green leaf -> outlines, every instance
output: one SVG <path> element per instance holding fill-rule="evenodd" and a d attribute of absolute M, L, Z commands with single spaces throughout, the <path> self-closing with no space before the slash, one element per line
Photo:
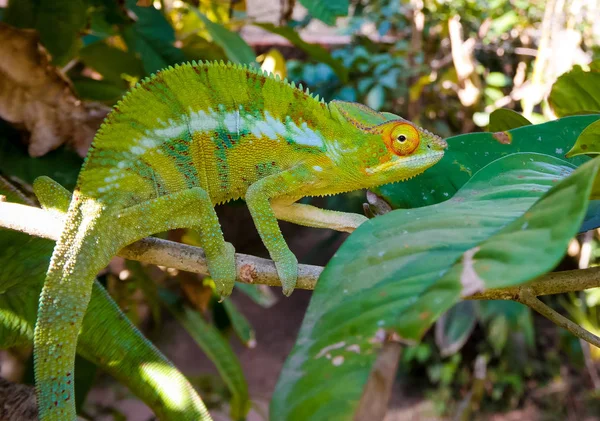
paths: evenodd
<path fill-rule="evenodd" d="M 87 0 L 11 0 L 4 19 L 6 23 L 22 28 L 33 28 L 38 30 L 42 44 L 46 47 L 52 56 L 54 63 L 58 65 L 64 65 L 75 56 L 81 45 L 80 37 L 87 23 Z"/>
<path fill-rule="evenodd" d="M 122 34 L 129 51 L 138 53 L 142 61 L 145 72 L 149 75 L 170 65 L 187 61 L 182 51 L 174 45 L 176 40 L 175 31 L 161 12 L 153 7 L 141 7 L 136 5 L 136 0 L 127 0 L 126 5 L 137 17 L 137 21 L 123 30 Z"/>
<path fill-rule="evenodd" d="M 230 60 L 235 63 L 246 64 L 254 63 L 256 56 L 254 50 L 243 40 L 239 34 L 231 31 L 220 24 L 213 22 L 196 8 L 192 7 L 192 9 L 204 24 L 213 41 L 222 48 L 229 59 Z"/>
<path fill-rule="evenodd" d="M 508 109 L 498 109 L 493 111 L 490 115 L 489 132 L 499 132 L 506 131 L 524 126 L 531 125 L 532 123 L 520 114 L 512 110 Z"/>
<path fill-rule="evenodd" d="M 447 139 L 449 147 L 442 160 L 420 176 L 401 183 L 389 184 L 380 187 L 374 191 L 386 200 L 395 208 L 409 208 L 430 205 L 447 200 L 481 168 L 500 157 L 517 152 L 536 152 L 561 157 L 568 151 L 582 131 L 593 122 L 600 119 L 600 114 L 568 117 L 538 125 L 530 125 L 498 133 L 473 133 L 456 136 Z M 586 161 L 587 157 L 580 156 L 570 160 L 573 164 L 578 165 Z"/>
<path fill-rule="evenodd" d="M 583 70 L 580 66 L 576 66 L 570 71 L 560 76 L 554 84 L 548 99 L 548 101 L 554 112 L 558 117 L 584 112 L 600 112 L 600 72 L 592 62 L 591 71 L 587 72 Z"/>
<path fill-rule="evenodd" d="M 116 83 L 123 84 L 124 80 L 122 75 L 134 76 L 140 78 L 144 75 L 144 71 L 142 63 L 140 59 L 130 52 L 124 51 L 110 46 L 103 42 L 95 42 L 81 49 L 79 55 L 82 62 L 86 65 L 92 68 L 102 75 L 103 79 Z"/>
<path fill-rule="evenodd" d="M 93 363 L 84 358 L 77 355 L 75 362 L 75 404 L 77 412 L 80 412 L 89 392 L 93 385 L 96 378 L 97 366 Z"/>
<path fill-rule="evenodd" d="M 54 241 L 37 238 L 15 231 L 0 229 L 0 247 L 2 251 L 0 259 L 0 348 L 7 348 L 31 343 L 33 336 L 33 329 L 37 313 L 38 301 L 50 256 L 54 247 Z M 0 194 L 4 194 L 1 190 Z"/>
<path fill-rule="evenodd" d="M 300 36 L 297 31 L 292 28 L 287 26 L 281 27 L 276 26 L 270 23 L 255 23 L 253 24 L 263 29 L 281 36 L 285 38 L 297 47 L 305 52 L 311 57 L 320 63 L 324 63 L 331 67 L 342 83 L 346 83 L 348 80 L 348 70 L 343 64 L 341 60 L 334 58 L 328 50 L 319 45 L 305 42 Z"/>
<path fill-rule="evenodd" d="M 569 164 L 551 156 L 523 153 L 500 158 L 481 170 L 465 184 L 453 198 L 446 202 L 418 209 L 394 211 L 366 222 L 349 237 L 326 267 L 314 292 L 296 343 L 284 366 L 271 405 L 271 418 L 284 421 L 303 420 L 344 420 L 351 419 L 387 331 L 394 331 L 406 341 L 418 341 L 436 319 L 459 300 L 461 294 L 469 294 L 481 288 L 504 287 L 525 282 L 550 270 L 563 255 L 569 241 L 581 223 L 600 160 L 590 161 L 561 182 L 557 182 L 572 171 Z"/>
<path fill-rule="evenodd" d="M 175 298 L 166 291 L 161 291 L 163 303 L 215 365 L 219 373 L 227 385 L 232 394 L 230 407 L 231 417 L 235 420 L 243 420 L 250 409 L 247 384 L 239 361 L 228 343 L 216 328 L 204 320 L 200 314 L 187 306 L 175 303 Z"/>
<path fill-rule="evenodd" d="M 64 146 L 56 150 L 52 151 L 40 158 L 31 158 L 27 153 L 26 149 L 19 144 L 19 134 L 6 123 L 0 120 L 0 167 L 3 173 L 10 176 L 16 177 L 32 185 L 34 179 L 42 175 L 47 175 L 69 189 L 73 189 L 75 185 L 79 171 L 83 162 L 82 158 Z"/>
<path fill-rule="evenodd" d="M 600 154 L 600 119 L 587 127 L 582 131 L 573 147 L 565 156 L 570 157 L 586 154 Z"/>
<path fill-rule="evenodd" d="M 264 308 L 269 308 L 278 302 L 278 298 L 273 292 L 271 288 L 265 285 L 251 285 L 249 284 L 237 283 L 235 289 L 243 293 L 247 296 L 253 301 L 257 304 Z"/>
<path fill-rule="evenodd" d="M 464 301 L 458 303 L 447 312 L 442 315 L 437 322 L 435 328 L 435 339 L 441 355 L 444 357 L 452 355 L 459 351 L 467 341 L 476 325 L 475 304 L 471 301 Z"/>
<path fill-rule="evenodd" d="M 254 330 L 246 318 L 237 308 L 231 300 L 225 300 L 222 304 L 226 312 L 234 331 L 243 344 L 250 348 L 254 348 L 256 344 L 255 334 Z"/>
<path fill-rule="evenodd" d="M 115 103 L 120 99 L 126 91 L 125 85 L 105 80 L 96 80 L 88 78 L 77 78 L 72 81 L 78 97 L 89 100 L 98 101 L 111 105 Z"/>
<path fill-rule="evenodd" d="M 325 1 L 317 0 L 300 0 L 300 2 L 308 11 L 311 16 L 322 21 L 328 25 L 335 25 L 336 17 L 348 16 L 349 0 L 329 0 Z"/>

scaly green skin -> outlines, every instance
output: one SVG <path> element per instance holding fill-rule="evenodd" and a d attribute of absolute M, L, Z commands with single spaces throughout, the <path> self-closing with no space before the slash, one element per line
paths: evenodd
<path fill-rule="evenodd" d="M 311 226 L 351 231 L 366 220 L 365 216 L 329 211 L 294 203 L 302 197 L 333 194 L 399 181 L 415 176 L 441 159 L 446 145 L 443 140 L 394 115 L 378 113 L 358 104 L 341 102 L 323 103 L 290 84 L 240 66 L 196 63 L 170 68 L 141 83 L 118 104 L 98 132 L 84 164 L 69 208 L 63 232 L 55 248 L 41 296 L 34 340 L 36 383 L 41 420 L 74 420 L 73 364 L 78 332 L 89 300 L 94 277 L 122 247 L 151 234 L 177 228 L 190 228 L 198 230 L 212 276 L 222 297 L 230 294 L 236 277 L 233 247 L 224 240 L 214 208 L 215 204 L 238 198 L 245 199 L 261 238 L 275 263 L 286 295 L 292 292 L 297 276 L 297 260 L 287 246 L 278 227 L 277 218 Z"/>
<path fill-rule="evenodd" d="M 177 420 L 189 420 L 210 419 L 206 407 L 189 382 L 157 348 L 149 341 L 139 331 L 120 310 L 99 283 L 95 281 L 92 288 L 90 304 L 84 317 L 76 351 L 127 386 L 151 408 L 160 419 Z M 46 177 L 39 177 L 34 184 L 34 191 L 43 207 L 59 214 L 66 214 L 72 194 L 56 182 Z"/>

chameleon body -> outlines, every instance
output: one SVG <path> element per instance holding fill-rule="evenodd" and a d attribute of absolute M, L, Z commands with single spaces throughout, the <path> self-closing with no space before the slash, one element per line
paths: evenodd
<path fill-rule="evenodd" d="M 206 254 L 209 270 L 220 294 L 225 297 L 231 293 L 236 276 L 233 245 L 225 243 L 213 205 L 239 198 L 245 199 L 260 236 L 275 263 L 285 294 L 291 294 L 297 278 L 297 260 L 286 245 L 278 226 L 277 218 L 309 226 L 351 231 L 367 219 L 363 216 L 326 210 L 295 202 L 303 197 L 334 194 L 407 179 L 420 173 L 440 160 L 447 145 L 442 139 L 393 114 L 379 113 L 359 104 L 334 101 L 326 104 L 294 85 L 246 67 L 227 64 L 191 63 L 164 70 L 139 84 L 113 109 L 99 130 L 83 165 L 68 211 L 63 232 L 55 247 L 42 292 L 34 337 L 36 386 L 41 420 L 75 420 L 73 366 L 78 333 L 90 298 L 94 277 L 122 247 L 146 236 L 176 228 L 197 229 Z"/>

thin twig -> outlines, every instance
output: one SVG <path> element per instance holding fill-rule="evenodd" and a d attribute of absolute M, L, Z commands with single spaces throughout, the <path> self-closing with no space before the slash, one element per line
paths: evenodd
<path fill-rule="evenodd" d="M 557 325 L 564 328 L 577 337 L 595 346 L 600 348 L 600 337 L 593 334 L 582 327 L 563 316 L 545 304 L 535 296 L 529 288 L 522 288 L 519 295 L 515 300 L 533 309 Z"/>

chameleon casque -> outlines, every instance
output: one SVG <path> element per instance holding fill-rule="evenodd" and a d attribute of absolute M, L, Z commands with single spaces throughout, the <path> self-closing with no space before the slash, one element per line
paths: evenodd
<path fill-rule="evenodd" d="M 325 210 L 297 202 L 301 197 L 327 195 L 367 188 L 414 177 L 440 160 L 447 145 L 444 140 L 393 114 L 376 112 L 363 105 L 338 101 L 325 103 L 287 82 L 248 67 L 221 63 L 191 63 L 164 70 L 141 82 L 116 105 L 98 131 L 81 170 L 68 210 L 63 231 L 55 247 L 41 296 L 34 337 L 36 386 L 41 420 L 75 420 L 74 391 L 74 360 L 78 333 L 89 302 L 95 276 L 121 248 L 146 236 L 176 228 L 190 228 L 198 231 L 218 293 L 225 297 L 231 293 L 236 276 L 233 246 L 224 240 L 214 206 L 239 197 L 245 199 L 259 234 L 276 266 L 285 295 L 292 293 L 297 277 L 297 260 L 287 246 L 279 230 L 277 218 L 307 226 L 329 228 L 350 232 L 367 219 L 362 215 Z"/>

